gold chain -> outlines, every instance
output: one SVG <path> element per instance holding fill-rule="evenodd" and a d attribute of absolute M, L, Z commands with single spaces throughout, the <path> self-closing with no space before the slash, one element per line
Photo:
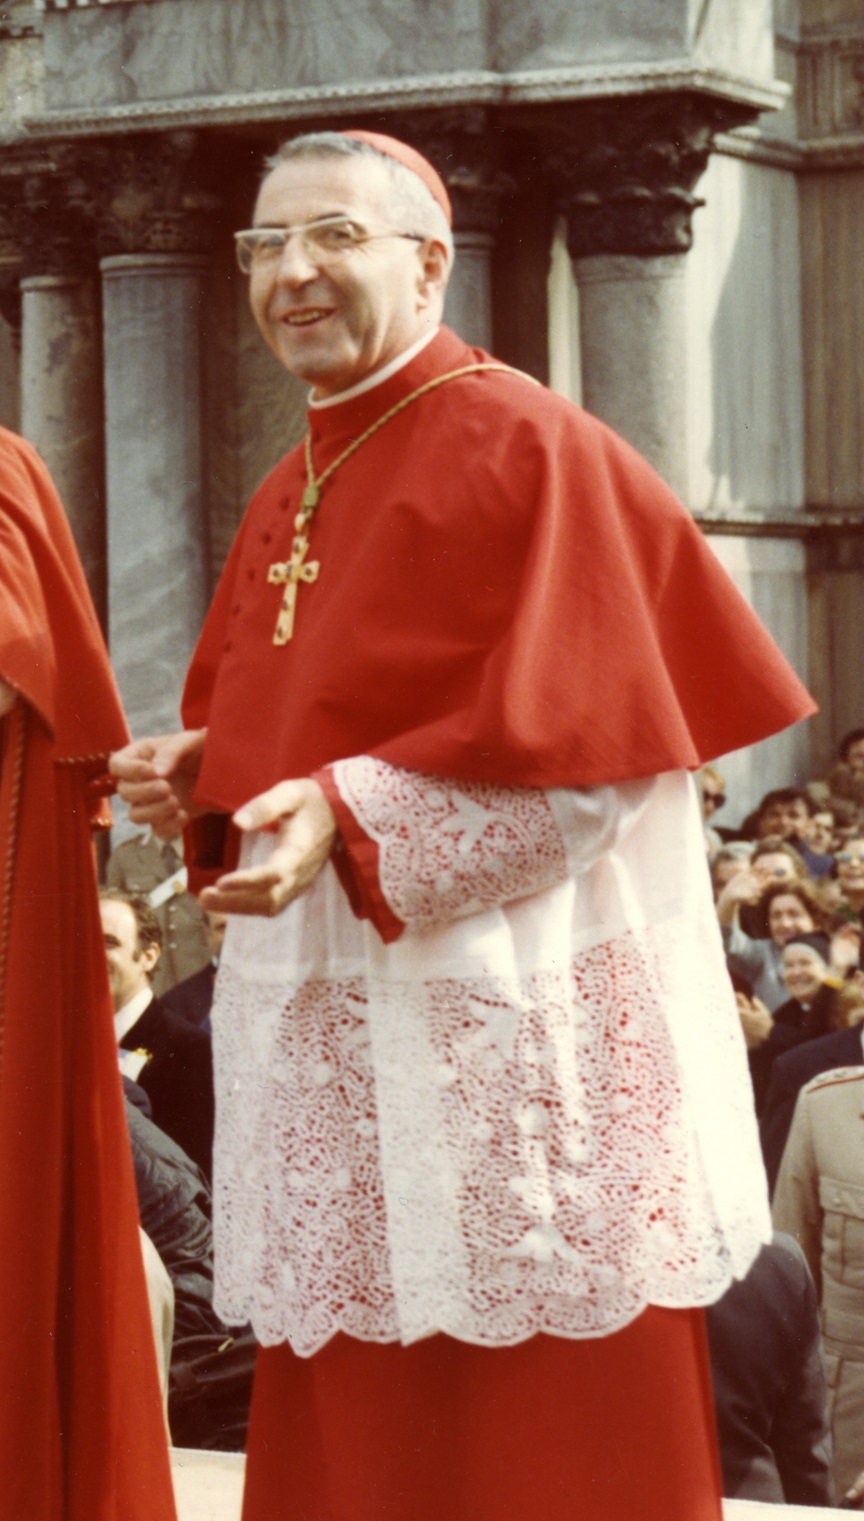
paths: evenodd
<path fill-rule="evenodd" d="M 319 501 L 322 487 L 341 465 L 352 455 L 380 428 L 417 399 L 452 379 L 476 372 L 489 370 L 520 374 L 508 366 L 494 362 L 469 365 L 438 376 L 404 397 L 381 416 L 356 439 L 315 480 L 311 446 L 311 432 L 304 439 L 307 483 L 302 495 L 300 508 L 294 519 L 294 534 L 290 559 L 269 566 L 267 583 L 283 586 L 284 591 L 273 637 L 273 644 L 284 645 L 293 637 L 298 588 L 301 583 L 310 584 L 318 579 L 320 562 L 305 560 L 309 548 L 308 525 Z"/>
<path fill-rule="evenodd" d="M 309 519 L 317 506 L 322 486 L 348 458 L 355 452 L 380 428 L 414 401 L 448 381 L 468 374 L 490 370 L 511 373 L 521 373 L 506 365 L 495 363 L 478 363 L 448 372 L 431 380 L 402 399 L 388 410 L 347 447 L 331 465 L 315 480 L 311 444 L 311 433 L 307 433 L 304 440 L 307 475 L 307 483 L 301 503 L 301 511 L 305 521 Z"/>

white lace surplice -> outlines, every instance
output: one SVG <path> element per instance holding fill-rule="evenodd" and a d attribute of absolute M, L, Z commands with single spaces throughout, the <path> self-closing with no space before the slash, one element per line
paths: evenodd
<path fill-rule="evenodd" d="M 683 772 L 615 787 L 549 792 L 444 782 L 361 757 L 332 768 L 340 796 L 378 849 L 380 892 L 408 929 L 386 947 L 372 925 L 355 918 L 331 864 L 308 894 L 277 918 L 230 921 L 213 1013 L 217 1073 L 216 1214 L 217 1310 L 231 1322 L 250 1320 L 264 1345 L 289 1340 L 299 1354 L 310 1355 L 339 1330 L 362 1339 L 409 1342 L 439 1330 L 475 1344 L 510 1345 L 541 1331 L 572 1337 L 604 1335 L 630 1322 L 648 1303 L 676 1307 L 712 1302 L 747 1267 L 771 1229 L 745 1056 L 708 885 L 701 821 L 691 781 Z M 263 835 L 247 846 L 246 860 L 265 859 L 273 840 Z"/>

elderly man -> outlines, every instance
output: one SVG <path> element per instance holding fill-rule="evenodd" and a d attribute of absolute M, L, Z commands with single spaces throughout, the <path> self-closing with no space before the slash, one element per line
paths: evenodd
<path fill-rule="evenodd" d="M 171 1521 L 174 1508 L 141 1257 L 134 1186 L 111 1025 L 111 1005 L 100 938 L 91 825 L 105 824 L 106 756 L 126 738 L 126 726 L 99 628 L 67 522 L 45 467 L 29 444 L 0 428 L 0 1238 L 0 1338 L 3 1348 L 3 1414 L 0 1423 L 0 1491 L 3 1514 L 38 1521 L 75 1516 L 100 1521 Z"/>
<path fill-rule="evenodd" d="M 743 1054 L 708 887 L 699 805 L 685 769 L 807 714 L 810 702 L 673 497 L 642 460 L 598 422 L 439 327 L 452 255 L 448 194 L 433 168 L 410 147 L 374 133 L 298 138 L 272 162 L 238 251 L 259 328 L 284 365 L 311 384 L 309 437 L 271 474 L 252 503 L 220 585 L 186 685 L 184 734 L 139 741 L 112 762 L 135 819 L 165 831 L 190 818 L 200 863 L 216 868 L 201 903 L 231 915 L 212 1015 L 217 1059 L 217 1277 L 220 1314 L 252 1322 L 262 1344 L 249 1447 L 245 1518 L 315 1515 L 342 1521 L 583 1517 L 585 1521 L 716 1521 L 720 1514 L 701 1318 L 693 1312 L 747 1268 L 769 1228 Z"/>

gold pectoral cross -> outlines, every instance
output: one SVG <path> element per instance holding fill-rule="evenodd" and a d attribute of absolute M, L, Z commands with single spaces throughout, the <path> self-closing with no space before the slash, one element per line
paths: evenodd
<path fill-rule="evenodd" d="M 308 547 L 308 539 L 302 531 L 293 541 L 291 559 L 286 562 L 277 562 L 269 567 L 268 580 L 269 584 L 284 585 L 285 589 L 273 637 L 274 645 L 283 645 L 292 639 L 298 588 L 300 581 L 310 585 L 317 579 L 320 566 L 318 561 L 304 563 Z M 300 527 L 301 519 L 299 514 L 295 525 Z"/>

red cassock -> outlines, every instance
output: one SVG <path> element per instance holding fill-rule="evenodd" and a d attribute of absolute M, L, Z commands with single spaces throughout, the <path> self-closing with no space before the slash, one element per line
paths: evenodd
<path fill-rule="evenodd" d="M 282 779 L 309 774 L 358 754 L 449 779 L 522 787 L 586 787 L 679 770 L 762 738 L 814 711 L 809 696 L 718 563 L 693 521 L 643 459 L 599 422 L 520 375 L 485 370 L 446 381 L 385 423 L 325 482 L 311 528 L 307 562 L 317 562 L 317 579 L 299 584 L 293 637 L 286 646 L 272 642 L 284 586 L 268 584 L 269 568 L 288 560 L 306 474 L 302 449 L 281 461 L 254 498 L 222 578 L 187 681 L 183 718 L 189 727 L 209 726 L 198 800 L 216 810 L 231 810 Z M 250 1521 L 312 1516 L 318 1521 L 418 1521 L 445 1515 L 458 1521 L 565 1520 L 718 1521 L 720 1508 L 707 1369 L 699 1312 L 650 1308 L 622 1332 L 584 1343 L 542 1334 L 511 1348 L 476 1347 L 439 1335 L 407 1345 L 367 1345 L 340 1334 L 306 1360 L 279 1346 L 261 1354 L 252 1426 L 245 1517 Z M 309 412 L 316 478 L 389 409 L 434 378 L 490 359 L 444 330 L 400 371 L 353 399 Z"/>
<path fill-rule="evenodd" d="M 126 742 L 127 729 L 92 603 L 57 493 L 35 451 L 8 431 L 0 429 L 0 675 L 20 696 L 0 727 L 0 1185 L 0 1343 L 3 1349 L 0 1401 L 0 1511 L 22 1521 L 171 1521 L 175 1513 L 138 1230 L 138 1210 L 120 1084 L 97 900 L 91 825 L 107 822 L 101 784 L 108 752 Z"/>

